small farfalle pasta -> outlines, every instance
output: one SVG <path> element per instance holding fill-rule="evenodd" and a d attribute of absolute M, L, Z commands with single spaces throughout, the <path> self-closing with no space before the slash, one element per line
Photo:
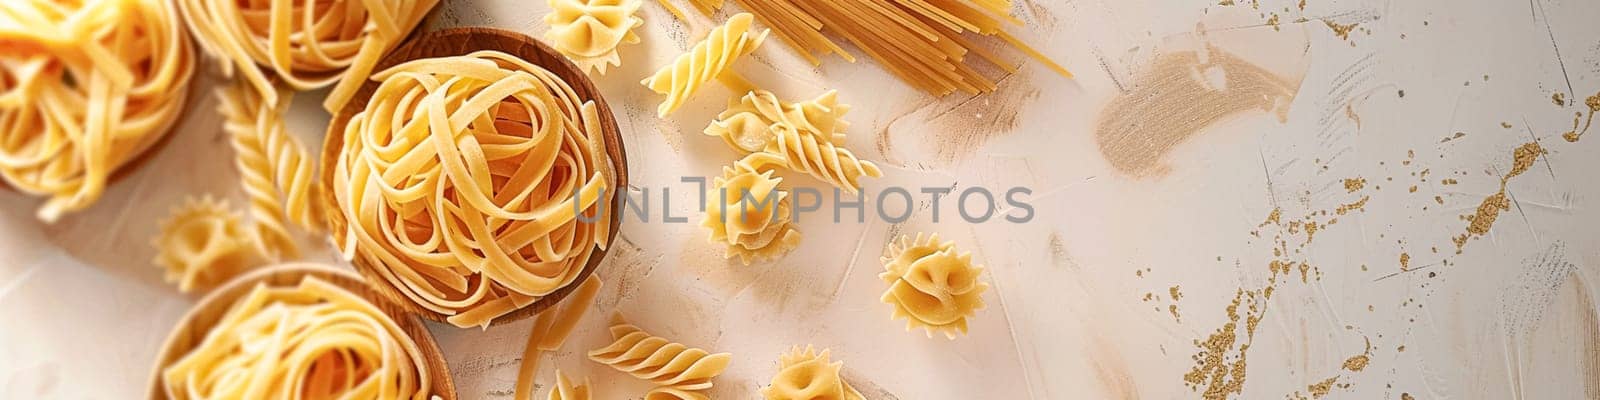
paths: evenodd
<path fill-rule="evenodd" d="M 196 58 L 175 8 L 164 0 L 86 0 L 82 1 L 6 0 L 0 8 L 0 178 L 14 190 L 48 198 L 36 214 L 42 221 L 53 222 L 68 213 L 85 209 L 100 198 L 111 176 L 151 148 L 165 136 L 178 117 L 187 98 Z"/>
<path fill-rule="evenodd" d="M 783 164 L 782 160 L 770 153 L 753 153 L 723 169 L 722 176 L 715 178 L 706 198 L 705 215 L 701 225 L 710 231 L 709 242 L 726 246 L 725 258 L 739 257 L 743 264 L 780 257 L 798 246 L 801 236 L 792 223 L 792 209 L 788 193 L 778 187 L 783 178 L 774 177 L 774 167 Z"/>
<path fill-rule="evenodd" d="M 553 10 L 544 18 L 550 29 L 545 36 L 555 49 L 574 62 L 583 72 L 596 71 L 603 75 L 610 66 L 620 66 L 621 60 L 616 49 L 623 43 L 637 43 L 641 41 L 633 29 L 643 24 L 643 20 L 635 15 L 642 5 L 641 0 L 548 0 L 548 4 Z"/>
<path fill-rule="evenodd" d="M 588 400 L 592 399 L 591 384 L 586 378 L 583 383 L 575 385 L 559 368 L 556 372 L 557 379 L 547 398 L 549 400 Z"/>
<path fill-rule="evenodd" d="M 592 360 L 633 376 L 663 386 L 672 386 L 681 390 L 692 391 L 704 390 L 713 387 L 711 380 L 724 371 L 733 357 L 728 353 L 712 354 L 705 350 L 686 346 L 661 337 L 654 336 L 625 321 L 619 313 L 612 317 L 610 330 L 614 341 L 605 347 L 590 351 L 587 356 Z"/>
<path fill-rule="evenodd" d="M 985 306 L 981 295 L 989 287 L 980 277 L 985 267 L 973 264 L 970 253 L 957 253 L 953 242 L 940 242 L 937 234 L 926 236 L 919 233 L 914 240 L 905 235 L 889 247 L 890 256 L 880 258 L 886 269 L 879 277 L 891 285 L 880 299 L 894 307 L 893 318 L 907 318 L 907 331 L 922 326 L 930 338 L 938 331 L 951 339 L 968 332 L 968 319 Z"/>
<path fill-rule="evenodd" d="M 803 350 L 796 345 L 791 352 L 780 356 L 779 370 L 768 387 L 760 390 L 766 400 L 863 400 L 863 396 L 842 378 L 841 374 L 843 362 L 830 362 L 830 351 L 825 349 L 818 354 L 811 345 Z"/>
<path fill-rule="evenodd" d="M 849 109 L 848 105 L 838 104 L 835 91 L 830 91 L 814 99 L 797 103 L 781 102 L 772 92 L 757 90 L 748 93 L 735 102 L 704 130 L 705 135 L 721 137 L 731 148 L 743 154 L 762 152 L 771 153 L 782 157 L 784 168 L 809 175 L 849 193 L 859 193 L 861 177 L 880 177 L 883 173 L 874 163 L 861 160 L 853 153 L 843 147 L 844 130 L 849 124 L 841 118 Z"/>
<path fill-rule="evenodd" d="M 396 46 L 417 25 L 436 4 L 437 0 L 341 0 L 293 1 L 176 0 L 191 31 L 204 51 L 219 60 L 225 74 L 232 77 L 236 70 L 263 95 L 267 103 L 274 104 L 278 101 L 269 75 L 274 75 L 298 91 L 335 85 L 323 104 L 327 111 L 336 112 L 352 97 L 376 65 L 380 57 Z"/>
<path fill-rule="evenodd" d="M 225 117 L 224 130 L 230 137 L 235 156 L 235 165 L 241 175 L 241 185 L 250 200 L 250 211 L 254 228 L 264 254 L 279 260 L 298 258 L 299 251 L 285 221 L 291 221 L 305 229 L 314 230 L 321 224 L 311 205 L 316 187 L 312 161 L 303 145 L 287 130 L 283 117 L 290 102 L 287 94 L 276 104 L 270 104 L 252 87 L 241 82 L 218 90 L 219 112 Z"/>
<path fill-rule="evenodd" d="M 641 83 L 655 92 L 667 96 L 658 108 L 658 116 L 664 117 L 678 108 L 704 85 L 730 71 L 731 65 L 740 57 L 750 53 L 760 46 L 770 31 L 763 30 L 755 34 L 750 33 L 753 17 L 750 13 L 739 13 L 730 18 L 727 23 L 712 30 L 706 38 L 678 57 L 670 64 L 663 67 Z"/>
<path fill-rule="evenodd" d="M 369 302 L 351 292 L 313 276 L 306 276 L 293 286 L 258 285 L 235 302 L 195 348 L 161 371 L 161 387 L 168 398 L 181 399 L 428 399 L 432 388 L 420 348 L 391 318 Z"/>
<path fill-rule="evenodd" d="M 164 268 L 166 281 L 176 283 L 181 292 L 213 287 L 256 265 L 261 261 L 252 237 L 242 224 L 238 216 L 229 209 L 227 203 L 207 196 L 198 199 L 189 198 L 180 206 L 174 208 L 170 217 L 161 224 L 160 233 L 151 243 L 158 250 L 154 263 Z"/>
<path fill-rule="evenodd" d="M 602 210 L 613 194 L 603 192 L 616 179 L 606 154 L 596 104 L 584 101 L 556 74 L 511 55 L 496 51 L 479 51 L 468 55 L 414 60 L 373 75 L 380 83 L 367 106 L 343 127 L 344 144 L 336 160 L 331 185 L 345 229 L 334 229 L 334 238 L 347 258 L 357 258 L 418 307 L 446 316 L 449 323 L 460 327 L 487 326 L 492 319 L 518 309 L 574 282 L 597 248 L 604 248 L 613 211 Z"/>

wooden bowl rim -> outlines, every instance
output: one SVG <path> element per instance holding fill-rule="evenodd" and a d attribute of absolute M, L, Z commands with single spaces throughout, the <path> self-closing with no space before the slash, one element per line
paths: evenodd
<path fill-rule="evenodd" d="M 269 280 L 290 280 L 298 282 L 306 276 L 315 276 L 329 283 L 350 291 L 376 306 L 392 319 L 415 342 L 422 353 L 423 365 L 432 382 L 432 392 L 444 400 L 455 400 L 457 396 L 447 363 L 440 348 L 425 324 L 415 316 L 394 305 L 381 295 L 374 295 L 363 277 L 350 271 L 321 264 L 300 262 L 281 264 L 252 270 L 232 279 L 204 295 L 185 313 L 166 338 L 155 361 L 149 382 L 149 398 L 153 400 L 167 400 L 162 382 L 162 371 L 201 341 L 212 326 L 206 326 L 203 331 L 192 325 L 209 313 L 213 320 L 218 318 L 241 297 L 247 294 L 257 283 Z M 179 340 L 189 336 L 191 343 L 187 348 L 178 349 Z"/>
<path fill-rule="evenodd" d="M 607 189 L 615 191 L 612 203 L 607 210 L 611 216 L 608 236 L 604 240 L 609 250 L 620 230 L 621 210 L 625 196 L 616 194 L 628 187 L 628 167 L 625 148 L 615 116 L 601 93 L 585 73 L 564 56 L 545 44 L 519 32 L 487 27 L 459 27 L 427 32 L 417 32 L 390 53 L 373 68 L 374 73 L 414 59 L 464 55 L 481 50 L 495 50 L 507 53 L 548 70 L 564 80 L 584 100 L 594 100 L 600 117 L 601 133 L 605 135 L 607 155 L 613 165 L 615 179 Z M 324 140 L 320 164 L 322 194 L 320 203 L 331 237 L 332 231 L 345 229 L 345 221 L 333 191 L 333 171 L 343 147 L 343 127 L 353 115 L 363 110 L 381 82 L 367 80 L 344 106 L 331 119 Z M 596 270 L 609 252 L 597 247 L 574 281 L 526 306 L 490 320 L 489 326 L 496 326 L 521 320 L 537 314 L 557 304 L 574 291 Z M 370 284 L 394 303 L 426 319 L 448 323 L 449 316 L 418 305 L 397 289 L 359 254 L 350 261 L 361 274 L 367 277 Z M 427 46 L 444 43 L 455 51 L 445 55 Z M 513 42 L 518 46 L 498 46 Z"/>

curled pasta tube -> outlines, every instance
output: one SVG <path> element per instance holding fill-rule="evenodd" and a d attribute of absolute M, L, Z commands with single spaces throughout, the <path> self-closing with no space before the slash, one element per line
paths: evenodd
<path fill-rule="evenodd" d="M 704 130 L 705 135 L 721 137 L 729 147 L 742 154 L 762 152 L 780 156 L 784 168 L 809 175 L 852 194 L 858 193 L 862 177 L 879 177 L 883 173 L 873 162 L 861 160 L 843 146 L 844 130 L 849 124 L 841 118 L 849 110 L 849 106 L 838 103 L 835 92 L 830 91 L 814 99 L 796 103 L 783 102 L 770 92 L 757 89 L 748 93 L 735 102 Z"/>
<path fill-rule="evenodd" d="M 753 15 L 746 13 L 739 13 L 730 18 L 727 23 L 712 30 L 706 38 L 641 83 L 655 92 L 668 96 L 658 108 L 658 116 L 664 117 L 678 108 L 704 85 L 730 70 L 731 64 L 741 56 L 753 52 L 764 40 L 770 31 L 764 30 L 752 35 L 750 31 Z"/>

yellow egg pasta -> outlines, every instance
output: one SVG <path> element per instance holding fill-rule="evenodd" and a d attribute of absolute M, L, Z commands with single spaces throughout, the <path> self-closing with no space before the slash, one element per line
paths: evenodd
<path fill-rule="evenodd" d="M 653 389 L 646 393 L 643 400 L 709 400 L 710 397 L 700 390 L 691 390 L 678 386 L 661 386 Z"/>
<path fill-rule="evenodd" d="M 274 75 L 296 90 L 305 90 L 335 85 L 323 104 L 327 111 L 336 112 L 350 99 L 372 71 L 381 56 L 396 46 L 436 4 L 438 0 L 320 0 L 315 2 L 282 0 L 175 0 L 182 10 L 185 21 L 205 52 L 220 61 L 225 74 L 231 77 L 235 71 L 264 95 L 268 104 L 278 103 L 269 74 Z"/>
<path fill-rule="evenodd" d="M 539 314 L 532 326 L 524 350 L 513 392 L 514 398 L 523 399 L 532 397 L 534 380 L 539 368 L 539 362 L 543 352 L 558 350 L 565 342 L 575 328 L 576 324 L 589 309 L 603 284 L 598 275 L 591 275 L 576 291 L 564 299 L 560 307 L 554 307 Z"/>
<path fill-rule="evenodd" d="M 241 185 L 250 200 L 250 209 L 254 229 L 264 253 L 277 259 L 295 259 L 299 252 L 285 221 L 291 221 L 308 230 L 317 230 L 321 223 L 312 206 L 316 187 L 312 161 L 303 145 L 287 130 L 283 117 L 290 102 L 287 93 L 275 104 L 268 103 L 254 88 L 242 82 L 217 90 L 220 112 L 224 117 L 224 131 L 229 135 L 235 155 L 235 165 L 241 176 Z"/>
<path fill-rule="evenodd" d="M 609 66 L 619 66 L 621 61 L 616 49 L 623 43 L 637 43 L 641 40 L 632 30 L 643 24 L 643 20 L 635 15 L 642 5 L 641 0 L 547 0 L 553 11 L 544 18 L 550 29 L 544 36 L 551 46 L 574 62 L 583 72 L 596 71 L 603 75 Z"/>
<path fill-rule="evenodd" d="M 864 400 L 863 396 L 841 377 L 842 362 L 829 362 L 830 351 L 825 349 L 818 353 L 809 345 L 803 350 L 796 345 L 791 352 L 780 356 L 779 370 L 768 387 L 760 390 L 766 400 Z"/>
<path fill-rule="evenodd" d="M 782 102 L 769 91 L 757 90 L 748 93 L 735 102 L 704 130 L 705 135 L 721 137 L 731 148 L 743 154 L 766 152 L 782 157 L 784 168 L 809 175 L 849 193 L 859 193 L 861 177 L 880 177 L 883 173 L 874 163 L 861 160 L 843 146 L 844 130 L 849 124 L 841 118 L 849 109 L 848 105 L 838 104 L 835 91 L 830 91 L 814 99 L 797 103 Z"/>
<path fill-rule="evenodd" d="M 968 331 L 968 319 L 985 306 L 980 295 L 989 287 L 980 277 L 985 267 L 972 264 L 970 252 L 957 253 L 952 242 L 940 242 L 937 234 L 926 236 L 919 233 L 914 240 L 906 235 L 889 247 L 890 256 L 880 258 L 886 270 L 879 276 L 891 285 L 880 299 L 894 307 L 893 318 L 907 318 L 907 330 L 922 326 L 930 338 L 937 331 L 952 339 Z"/>
<path fill-rule="evenodd" d="M 783 161 L 771 153 L 753 153 L 723 169 L 723 175 L 714 179 L 711 188 L 706 195 L 706 206 L 702 226 L 710 230 L 709 241 L 726 246 L 725 258 L 737 257 L 745 264 L 780 257 L 798 246 L 801 236 L 792 223 L 791 203 L 787 192 L 777 187 L 783 179 L 773 176 L 774 165 L 782 165 Z"/>
<path fill-rule="evenodd" d="M 664 117 L 678 108 L 705 84 L 729 71 L 732 63 L 742 56 L 753 52 L 765 39 L 769 31 L 765 29 L 752 35 L 751 26 L 754 17 L 746 12 L 732 16 L 727 23 L 712 30 L 707 37 L 679 56 L 670 64 L 663 67 L 641 83 L 655 92 L 667 96 L 658 108 L 658 116 Z"/>
<path fill-rule="evenodd" d="M 169 218 L 161 224 L 159 235 L 152 242 L 158 253 L 153 263 L 164 268 L 166 281 L 176 283 L 181 292 L 213 287 L 256 265 L 261 261 L 252 237 L 245 229 L 236 214 L 229 210 L 227 203 L 207 196 L 199 199 L 189 198 L 180 206 L 174 207 Z"/>
<path fill-rule="evenodd" d="M 556 373 L 557 379 L 547 398 L 549 400 L 590 400 L 592 396 L 590 388 L 591 384 L 586 378 L 582 384 L 576 385 L 562 372 L 558 369 Z"/>
<path fill-rule="evenodd" d="M 1015 72 L 1018 68 L 990 51 L 987 46 L 969 39 L 969 32 L 986 37 L 995 37 L 1065 77 L 1072 77 L 1069 71 L 1005 31 L 1006 25 L 1021 25 L 1021 21 L 1011 14 L 1011 0 L 912 0 L 906 1 L 850 0 L 815 1 L 807 0 L 733 0 L 775 31 L 778 38 L 814 64 L 820 64 L 822 55 L 837 54 L 853 63 L 856 58 L 823 32 L 843 38 L 879 62 L 880 66 L 910 85 L 928 93 L 941 96 L 957 91 L 976 93 L 996 90 L 995 81 L 983 75 L 965 61 L 969 53 L 978 55 L 1006 72 Z"/>
<path fill-rule="evenodd" d="M 600 211 L 612 196 L 608 187 L 615 177 L 606 154 L 595 103 L 582 101 L 567 83 L 549 71 L 508 54 L 482 50 L 468 55 L 414 60 L 373 75 L 380 83 L 367 106 L 342 128 L 344 144 L 334 166 L 332 190 L 346 229 L 331 232 L 347 258 L 357 258 L 415 305 L 446 316 L 448 322 L 459 327 L 487 326 L 492 319 L 520 308 L 574 282 L 597 247 L 603 247 L 614 210 Z"/>
<path fill-rule="evenodd" d="M 649 334 L 637 327 L 628 323 L 619 314 L 613 316 L 610 331 L 614 341 L 605 347 L 590 351 L 587 356 L 592 360 L 633 376 L 659 385 L 676 387 L 682 390 L 703 390 L 713 386 L 711 380 L 725 370 L 731 361 L 731 354 L 725 353 L 712 354 L 702 349 L 694 348 Z"/>
<path fill-rule="evenodd" d="M 171 399 L 428 399 L 432 388 L 419 346 L 389 317 L 372 304 L 347 290 L 308 275 L 295 286 L 256 285 L 246 296 L 239 298 L 210 330 L 200 344 L 161 371 L 161 387 Z"/>
<path fill-rule="evenodd" d="M 65 214 L 87 208 L 101 196 L 111 175 L 156 144 L 175 122 L 186 100 L 196 60 L 175 8 L 164 0 L 91 0 L 68 2 L 41 0 L 7 0 L 0 7 L 0 83 L 0 179 L 18 191 L 48 198 L 36 215 L 45 222 L 54 222 Z"/>

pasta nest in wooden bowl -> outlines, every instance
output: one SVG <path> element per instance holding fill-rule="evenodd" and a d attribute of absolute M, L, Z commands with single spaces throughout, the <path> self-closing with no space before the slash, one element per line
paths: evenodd
<path fill-rule="evenodd" d="M 621 199 L 614 191 L 628 186 L 623 144 L 610 108 L 584 73 L 552 49 L 519 33 L 485 28 L 460 28 L 421 34 L 380 62 L 378 72 L 331 121 L 322 159 L 324 205 L 333 242 L 381 292 L 426 318 L 466 327 L 508 322 L 534 315 L 560 301 L 594 271 L 619 228 Z"/>
<path fill-rule="evenodd" d="M 0 186 L 48 198 L 36 216 L 51 223 L 68 213 L 85 209 L 98 200 L 108 184 L 143 162 L 165 140 L 189 97 L 196 58 L 175 7 L 163 0 L 56 2 L 45 0 L 6 0 L 7 7 L 0 11 L 0 111 Z"/>
<path fill-rule="evenodd" d="M 456 399 L 454 386 L 438 346 L 420 319 L 387 301 L 353 272 L 323 265 L 299 263 L 261 268 L 234 278 L 203 297 L 176 325 L 160 352 L 151 379 L 149 395 L 152 400 L 173 399 L 238 398 L 281 399 L 293 398 L 412 399 Z"/>

